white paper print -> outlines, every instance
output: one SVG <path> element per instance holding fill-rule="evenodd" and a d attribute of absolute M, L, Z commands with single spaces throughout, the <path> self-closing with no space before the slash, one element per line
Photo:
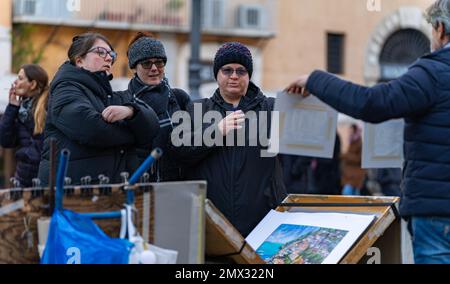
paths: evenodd
<path fill-rule="evenodd" d="M 313 96 L 305 98 L 295 94 L 289 94 L 282 92 L 277 94 L 277 97 L 272 118 L 269 153 L 279 153 L 303 156 L 331 158 L 333 155 L 337 124 L 337 113 L 336 111 Z"/>

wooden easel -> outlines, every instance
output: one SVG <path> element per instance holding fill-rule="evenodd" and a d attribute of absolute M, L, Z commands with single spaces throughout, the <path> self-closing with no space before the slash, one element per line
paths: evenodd
<path fill-rule="evenodd" d="M 370 197 L 348 196 L 302 195 L 289 195 L 276 210 L 281 212 L 285 211 L 300 212 L 331 212 L 365 214 L 372 214 L 376 216 L 376 220 L 372 224 L 340 261 L 339 264 L 375 263 L 397 263 L 401 263 L 401 242 L 400 219 L 397 213 L 398 197 Z M 206 254 L 210 257 L 227 257 L 240 264 L 260 264 L 264 262 L 237 231 L 214 206 L 211 202 L 206 203 Z M 377 253 L 380 253 L 377 260 Z"/>

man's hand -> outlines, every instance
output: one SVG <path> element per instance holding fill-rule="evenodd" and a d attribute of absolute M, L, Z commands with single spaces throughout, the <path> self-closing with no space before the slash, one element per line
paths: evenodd
<path fill-rule="evenodd" d="M 122 120 L 129 118 L 131 118 L 134 114 L 134 110 L 132 107 L 128 106 L 110 106 L 106 108 L 105 108 L 103 112 L 102 111 L 102 116 L 105 121 L 109 123 L 113 123 Z"/>
<path fill-rule="evenodd" d="M 245 114 L 240 110 L 235 112 L 234 112 L 227 116 L 219 122 L 218 126 L 220 133 L 224 136 L 228 135 L 228 133 L 232 130 L 237 129 L 241 129 L 245 121 Z"/>
<path fill-rule="evenodd" d="M 11 85 L 11 87 L 9 91 L 9 102 L 11 105 L 20 106 L 20 100 L 18 100 L 16 95 L 15 93 L 15 89 L 14 85 Z"/>
<path fill-rule="evenodd" d="M 307 91 L 305 87 L 309 78 L 309 75 L 302 75 L 295 81 L 288 86 L 284 91 L 288 92 L 286 93 L 296 94 L 300 94 L 304 97 L 305 97 L 309 96 L 309 92 Z"/>

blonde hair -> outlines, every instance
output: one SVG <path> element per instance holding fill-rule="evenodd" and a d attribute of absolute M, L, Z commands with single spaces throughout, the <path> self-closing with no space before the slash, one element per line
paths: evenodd
<path fill-rule="evenodd" d="M 35 126 L 34 127 L 34 135 L 41 134 L 44 132 L 45 126 L 45 122 L 47 114 L 47 107 L 49 94 L 48 90 L 47 86 L 36 101 L 34 109 L 33 114 Z"/>
<path fill-rule="evenodd" d="M 36 64 L 26 64 L 21 67 L 25 74 L 27 78 L 30 82 L 35 81 L 36 83 L 36 89 L 38 93 L 35 97 L 33 104 L 32 111 L 35 125 L 33 134 L 35 135 L 43 133 L 45 126 L 45 121 L 47 113 L 48 91 L 48 75 L 46 71 L 40 66 Z"/>

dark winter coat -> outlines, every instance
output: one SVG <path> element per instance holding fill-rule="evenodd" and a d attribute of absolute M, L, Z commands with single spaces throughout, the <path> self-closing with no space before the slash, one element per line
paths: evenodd
<path fill-rule="evenodd" d="M 70 152 L 70 158 L 67 175 L 71 178 L 73 184 L 80 184 L 80 179 L 85 176 L 90 176 L 93 183 L 97 183 L 99 174 L 109 177 L 111 182 L 121 182 L 120 173 L 124 171 L 132 173 L 138 165 L 136 146 L 149 144 L 158 132 L 159 128 L 156 115 L 153 110 L 143 103 L 130 97 L 113 94 L 109 80 L 105 72 L 97 72 L 93 73 L 75 66 L 67 62 L 61 66 L 51 84 L 47 119 L 46 123 L 43 155 L 39 170 L 39 176 L 44 184 L 48 183 L 50 147 L 49 146 L 50 138 L 56 138 L 58 152 L 66 147 Z M 133 107 L 135 115 L 131 118 L 113 123 L 108 123 L 102 119 L 102 113 L 105 108 L 112 105 L 124 105 Z"/>
<path fill-rule="evenodd" d="M 17 148 L 15 155 L 16 159 L 16 166 L 15 177 L 20 182 L 21 186 L 28 187 L 32 186 L 32 179 L 37 177 L 43 142 L 43 134 L 34 135 L 34 120 L 32 110 L 30 107 L 23 113 L 22 118 L 19 115 L 19 110 L 21 107 L 10 104 L 7 107 L 0 123 L 0 143 L 3 148 Z M 31 107 L 32 101 L 29 101 Z"/>
<path fill-rule="evenodd" d="M 249 122 L 246 118 L 246 125 L 245 146 L 215 146 L 209 147 L 205 145 L 196 147 L 178 147 L 180 158 L 188 164 L 187 171 L 187 177 L 191 180 L 207 180 L 207 196 L 243 236 L 247 236 L 269 211 L 277 206 L 285 196 L 286 192 L 283 182 L 281 169 L 277 157 L 261 157 L 261 150 L 265 148 L 259 143 L 255 146 L 249 146 Z M 274 99 L 265 97 L 256 85 L 251 82 L 247 94 L 242 98 L 237 108 L 245 113 L 249 111 L 256 111 L 258 121 L 261 115 L 259 111 L 268 111 L 268 129 L 270 125 L 270 113 L 273 109 Z M 199 100 L 203 114 L 209 111 L 219 111 L 224 118 L 227 111 L 236 111 L 231 104 L 226 103 L 217 89 L 212 98 Z M 195 130 L 204 131 L 212 126 L 215 122 L 202 124 L 202 129 Z M 192 119 L 194 118 L 193 103 L 188 109 Z"/>
<path fill-rule="evenodd" d="M 404 154 L 405 160 L 403 168 L 402 191 L 400 206 L 400 213 L 404 216 L 450 216 L 450 79 L 450 48 L 445 48 L 432 53 L 421 58 L 410 67 L 407 73 L 398 79 L 369 88 L 364 87 L 341 80 L 334 76 L 321 71 L 313 72 L 307 83 L 307 90 L 339 111 L 358 119 L 373 123 L 379 123 L 390 119 L 405 118 L 404 143 Z"/>
<path fill-rule="evenodd" d="M 163 149 L 163 154 L 161 158 L 153 164 L 149 172 L 151 182 L 176 181 L 183 180 L 183 169 L 181 165 L 174 156 L 171 144 L 171 134 L 174 127 L 171 118 L 174 113 L 181 110 L 185 111 L 188 105 L 191 101 L 189 95 L 181 89 L 171 88 L 166 78 L 158 85 L 148 85 L 144 83 L 136 76 L 130 81 L 127 92 L 118 92 L 119 95 L 123 95 L 135 97 L 149 105 L 156 113 L 158 117 L 160 129 L 158 135 L 154 137 L 151 143 L 144 148 L 138 148 L 138 153 L 139 161 L 142 162 L 146 159 L 153 149 L 157 147 Z"/>

